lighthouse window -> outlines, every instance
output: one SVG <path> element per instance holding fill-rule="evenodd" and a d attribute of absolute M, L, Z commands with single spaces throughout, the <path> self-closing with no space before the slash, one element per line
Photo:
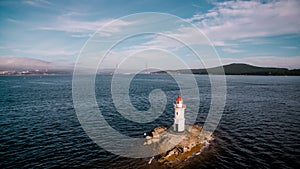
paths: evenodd
<path fill-rule="evenodd" d="M 178 116 L 178 112 L 176 112 L 177 117 Z"/>

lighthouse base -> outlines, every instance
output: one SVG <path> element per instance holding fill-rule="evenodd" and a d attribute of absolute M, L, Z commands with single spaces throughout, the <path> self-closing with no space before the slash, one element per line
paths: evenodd
<path fill-rule="evenodd" d="M 178 124 L 174 124 L 173 127 L 173 131 L 176 132 L 183 133 L 185 131 L 184 128 L 180 130 L 179 125 Z"/>
<path fill-rule="evenodd" d="M 184 132 L 185 128 L 185 119 L 174 119 L 175 124 L 174 122 L 173 127 L 173 131 L 178 132 Z"/>

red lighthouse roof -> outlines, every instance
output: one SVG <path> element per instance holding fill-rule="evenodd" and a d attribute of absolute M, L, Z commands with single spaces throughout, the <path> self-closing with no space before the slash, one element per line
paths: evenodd
<path fill-rule="evenodd" d="M 176 100 L 176 102 L 182 101 L 180 102 L 184 101 L 183 100 L 181 96 L 179 94 Z"/>

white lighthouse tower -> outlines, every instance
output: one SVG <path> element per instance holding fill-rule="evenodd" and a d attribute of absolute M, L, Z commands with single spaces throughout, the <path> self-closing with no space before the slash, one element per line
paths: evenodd
<path fill-rule="evenodd" d="M 174 117 L 174 131 L 177 132 L 183 132 L 185 129 L 185 121 L 184 112 L 186 108 L 186 106 L 187 105 L 183 104 L 183 100 L 179 94 L 176 100 L 176 103 L 174 105 L 175 116 Z"/>

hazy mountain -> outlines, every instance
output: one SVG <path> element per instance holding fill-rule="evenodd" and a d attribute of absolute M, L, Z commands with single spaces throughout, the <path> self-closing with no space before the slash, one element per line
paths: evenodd
<path fill-rule="evenodd" d="M 17 57 L 0 57 L 0 70 L 29 70 L 42 69 L 46 69 L 51 66 L 51 63 L 43 60 L 29 58 Z"/>

